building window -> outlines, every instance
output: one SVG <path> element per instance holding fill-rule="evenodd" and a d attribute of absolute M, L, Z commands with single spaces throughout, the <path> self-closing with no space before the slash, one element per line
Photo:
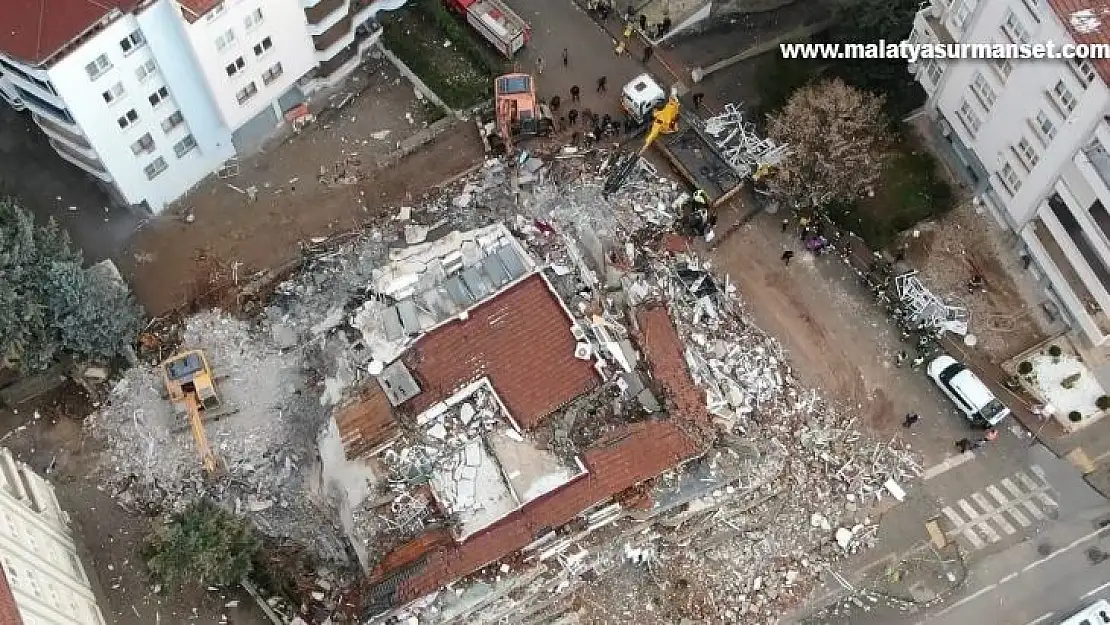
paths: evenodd
<path fill-rule="evenodd" d="M 216 38 L 215 43 L 217 50 L 222 52 L 224 50 L 235 41 L 235 34 L 233 29 L 228 29 L 223 34 Z"/>
<path fill-rule="evenodd" d="M 145 40 L 140 31 L 136 30 L 119 42 L 122 51 L 126 55 L 145 44 Z"/>
<path fill-rule="evenodd" d="M 1075 73 L 1079 81 L 1083 88 L 1087 88 L 1095 78 L 1096 72 L 1093 66 L 1088 59 L 1081 59 L 1073 58 L 1069 60 L 1069 65 Z"/>
<path fill-rule="evenodd" d="M 1043 111 L 1039 111 L 1036 117 L 1036 126 L 1046 141 L 1051 141 L 1057 135 L 1057 129 L 1051 118 Z"/>
<path fill-rule="evenodd" d="M 272 48 L 272 41 L 270 37 L 266 37 L 253 46 L 254 52 L 256 56 L 260 56 L 264 53 Z"/>
<path fill-rule="evenodd" d="M 1008 78 L 1012 71 L 1013 66 L 1011 59 L 999 57 L 993 60 L 993 65 L 1003 82 Z"/>
<path fill-rule="evenodd" d="M 1009 10 L 1005 19 L 1002 25 L 1002 30 L 1013 43 L 1029 43 L 1031 40 L 1031 35 L 1014 11 Z"/>
<path fill-rule="evenodd" d="M 105 54 L 100 54 L 96 59 L 85 66 L 85 69 L 90 79 L 91 80 L 95 80 L 113 67 L 112 63 Z"/>
<path fill-rule="evenodd" d="M 193 135 L 188 135 L 174 145 L 174 151 L 177 157 L 181 158 L 194 149 L 197 145 Z"/>
<path fill-rule="evenodd" d="M 1070 113 L 1077 107 L 1077 100 L 1063 80 L 1059 80 L 1053 88 L 1053 94 L 1058 104 L 1065 110 Z"/>
<path fill-rule="evenodd" d="M 1017 144 L 1017 151 L 1024 160 L 1027 165 L 1031 168 L 1035 167 L 1039 161 L 1039 154 L 1031 143 L 1027 138 L 1023 137 Z"/>
<path fill-rule="evenodd" d="M 163 157 L 159 157 L 143 168 L 148 179 L 152 180 L 166 170 L 168 166 L 164 158 Z"/>
<path fill-rule="evenodd" d="M 117 82 L 101 94 L 106 103 L 111 104 L 113 103 L 125 95 L 125 90 L 121 82 Z"/>
<path fill-rule="evenodd" d="M 138 115 L 135 109 L 131 109 L 123 115 L 118 118 L 117 123 L 121 129 L 125 129 L 138 120 Z"/>
<path fill-rule="evenodd" d="M 251 30 L 263 22 L 263 14 L 261 8 L 258 8 L 248 14 L 244 20 L 245 27 L 247 30 Z"/>
<path fill-rule="evenodd" d="M 972 91 L 977 97 L 984 108 L 989 111 L 996 99 L 996 95 L 992 87 L 981 72 L 977 72 L 974 77 L 971 86 Z"/>
<path fill-rule="evenodd" d="M 153 59 L 149 59 L 136 69 L 136 76 L 139 82 L 143 82 L 151 76 L 155 74 L 157 69 L 155 61 Z"/>
<path fill-rule="evenodd" d="M 1020 188 L 1022 183 L 1017 173 L 1010 163 L 1006 163 L 999 172 L 999 175 L 1004 185 L 1011 195 L 1016 194 Z"/>
<path fill-rule="evenodd" d="M 153 139 L 150 133 L 146 133 L 131 145 L 131 149 L 134 155 L 138 156 L 143 153 L 153 151 L 155 144 Z"/>
<path fill-rule="evenodd" d="M 981 121 L 969 102 L 965 100 L 957 111 L 957 115 L 963 123 L 973 138 L 976 135 L 981 125 Z"/>
<path fill-rule="evenodd" d="M 962 32 L 965 24 L 971 13 L 977 4 L 977 0 L 956 0 L 952 13 L 952 23 L 955 29 Z"/>
<path fill-rule="evenodd" d="M 283 71 L 282 64 L 279 62 L 267 69 L 262 75 L 262 79 L 265 85 L 268 85 L 282 75 Z"/>
<path fill-rule="evenodd" d="M 157 107 L 169 97 L 168 88 L 163 86 L 148 96 L 148 100 L 152 107 Z"/>
<path fill-rule="evenodd" d="M 936 85 L 939 83 L 943 73 L 943 69 L 938 61 L 934 59 L 928 59 L 925 65 L 925 72 L 927 77 L 931 84 Z"/>
<path fill-rule="evenodd" d="M 253 81 L 236 93 L 236 97 L 239 104 L 243 104 L 256 94 L 258 90 L 256 85 Z"/>
<path fill-rule="evenodd" d="M 183 123 L 183 116 L 180 111 L 176 111 L 161 122 L 161 127 L 165 133 L 168 133 Z"/>
<path fill-rule="evenodd" d="M 215 20 L 223 14 L 225 10 L 225 5 L 221 2 L 212 7 L 206 16 L 206 21 L 211 22 Z"/>
<path fill-rule="evenodd" d="M 245 67 L 245 62 L 243 57 L 239 57 L 225 67 L 225 70 L 228 76 L 233 76 Z"/>

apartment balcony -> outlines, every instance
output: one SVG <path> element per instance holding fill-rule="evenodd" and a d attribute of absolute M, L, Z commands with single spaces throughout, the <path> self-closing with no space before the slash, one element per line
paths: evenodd
<path fill-rule="evenodd" d="M 77 148 L 84 150 L 92 150 L 92 147 L 85 136 L 75 127 L 69 127 L 37 113 L 32 113 L 33 118 L 36 123 L 48 136 L 68 143 Z"/>
<path fill-rule="evenodd" d="M 326 79 L 343 67 L 357 55 L 359 47 L 357 43 L 352 43 L 344 48 L 336 55 L 324 62 L 320 63 L 317 69 L 317 76 Z"/>
<path fill-rule="evenodd" d="M 305 15 L 310 26 L 319 24 L 338 11 L 347 12 L 348 4 L 348 0 L 321 0 L 313 6 L 304 9 Z"/>
<path fill-rule="evenodd" d="M 49 143 L 61 157 L 99 179 L 105 182 L 112 182 L 112 178 L 107 172 L 103 165 L 98 159 L 86 156 L 73 149 L 66 144 L 50 138 Z"/>
<path fill-rule="evenodd" d="M 314 47 L 319 52 L 329 51 L 335 44 L 339 43 L 345 38 L 351 36 L 352 26 L 352 18 L 347 15 L 321 35 L 313 37 Z"/>
<path fill-rule="evenodd" d="M 939 0 L 933 0 L 925 4 L 915 17 L 915 29 L 924 30 L 931 34 L 933 39 L 940 43 L 945 44 L 955 43 L 956 39 L 944 24 L 947 8 L 944 3 Z"/>
<path fill-rule="evenodd" d="M 1084 164 L 1088 165 L 1096 180 L 1090 180 L 1091 176 L 1086 176 L 1089 182 L 1100 182 L 1103 188 L 1110 190 L 1110 154 L 1100 140 L 1096 139 L 1077 154 L 1076 164 L 1082 173 L 1086 174 Z M 1097 191 L 1099 186 L 1097 183 L 1092 185 Z"/>

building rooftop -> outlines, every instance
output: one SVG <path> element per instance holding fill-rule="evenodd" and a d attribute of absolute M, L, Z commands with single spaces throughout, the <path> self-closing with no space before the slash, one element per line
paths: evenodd
<path fill-rule="evenodd" d="M 416 599 L 525 547 L 550 531 L 567 523 L 589 508 L 703 453 L 710 441 L 704 428 L 711 427 L 710 418 L 698 389 L 686 369 L 682 343 L 665 307 L 639 311 L 640 343 L 654 378 L 667 392 L 668 417 L 627 424 L 596 443 L 582 455 L 587 473 L 529 502 L 461 542 L 452 544 L 422 536 L 400 548 L 378 566 L 372 574 L 365 607 L 369 614 L 375 614 Z"/>
<path fill-rule="evenodd" d="M 203 16 L 217 6 L 224 0 L 178 0 L 179 3 L 183 10 L 183 14 L 188 21 L 192 22 Z"/>
<path fill-rule="evenodd" d="M 478 379 L 487 377 L 517 424 L 525 430 L 533 429 L 545 417 L 575 398 L 596 387 L 600 381 L 592 359 L 582 360 L 575 356 L 577 340 L 572 332 L 572 319 L 540 273 L 526 278 L 470 311 L 464 320 L 454 319 L 421 337 L 403 356 L 402 360 L 423 391 L 400 407 L 411 412 L 421 412 Z"/>
<path fill-rule="evenodd" d="M 7 625 L 22 625 L 22 620 L 3 567 L 4 566 L 0 566 L 0 623 Z"/>
<path fill-rule="evenodd" d="M 48 60 L 103 19 L 117 10 L 127 12 L 135 8 L 141 0 L 2 0 L 0 4 L 0 50 L 13 58 L 33 66 L 39 65 Z"/>
<path fill-rule="evenodd" d="M 1075 41 L 1082 44 L 1110 44 L 1110 0 L 1049 0 L 1050 5 Z M 1092 63 L 1105 83 L 1110 84 L 1110 59 L 1090 59 Z"/>
<path fill-rule="evenodd" d="M 337 409 L 335 415 L 336 423 L 347 458 L 351 460 L 371 455 L 400 436 L 400 426 L 394 417 L 390 403 L 386 394 L 378 384 L 371 382 L 362 392 L 359 397 Z"/>

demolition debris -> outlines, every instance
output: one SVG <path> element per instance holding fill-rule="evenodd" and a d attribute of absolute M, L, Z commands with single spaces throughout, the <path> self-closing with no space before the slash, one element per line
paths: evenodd
<path fill-rule="evenodd" d="M 243 322 L 212 312 L 188 319 L 184 343 L 207 351 L 226 402 L 239 412 L 206 424 L 214 449 L 226 462 L 232 479 L 205 485 L 192 439 L 159 395 L 155 368 L 128 371 L 109 405 L 90 421 L 90 431 L 106 443 L 102 474 L 117 497 L 135 507 L 171 509 L 206 493 L 251 517 L 268 533 L 293 539 L 333 560 L 343 560 L 342 541 L 351 546 L 368 580 L 358 593 L 363 618 L 396 617 L 406 623 L 486 622 L 560 615 L 575 592 L 589 611 L 654 622 L 682 620 L 768 622 L 796 605 L 836 561 L 875 542 L 871 507 L 903 493 L 920 472 L 913 453 L 898 440 L 874 441 L 855 430 L 852 411 L 830 405 L 798 383 L 778 343 L 751 324 L 735 286 L 710 263 L 667 243 L 691 218 L 690 196 L 673 181 L 638 168 L 618 192 L 603 194 L 609 154 L 593 151 L 567 158 L 524 155 L 513 165 L 494 159 L 437 195 L 345 237 L 315 244 L 302 272 L 281 284 L 259 318 Z"/>

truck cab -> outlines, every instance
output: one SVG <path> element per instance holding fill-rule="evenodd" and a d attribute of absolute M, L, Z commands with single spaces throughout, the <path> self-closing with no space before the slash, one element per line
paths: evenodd
<path fill-rule="evenodd" d="M 632 80 L 623 87 L 621 94 L 621 105 L 626 115 L 633 120 L 636 124 L 641 125 L 650 120 L 652 112 L 664 105 L 667 99 L 667 93 L 659 83 L 648 73 L 643 73 Z"/>

